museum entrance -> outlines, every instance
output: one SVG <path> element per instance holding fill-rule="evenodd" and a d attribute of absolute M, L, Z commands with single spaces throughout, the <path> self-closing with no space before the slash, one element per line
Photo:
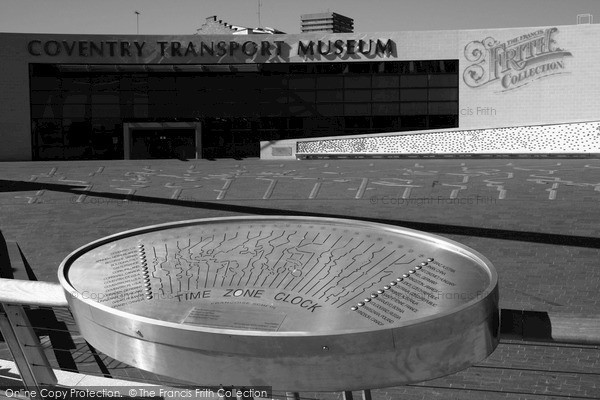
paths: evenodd
<path fill-rule="evenodd" d="M 131 151 L 131 159 L 169 159 L 173 158 L 182 159 L 186 159 L 195 158 L 195 133 L 194 129 L 134 129 L 131 133 L 132 146 Z"/>
<path fill-rule="evenodd" d="M 185 160 L 198 158 L 201 145 L 200 141 L 202 126 L 200 122 L 131 122 L 123 124 L 124 159 L 178 159 Z"/>

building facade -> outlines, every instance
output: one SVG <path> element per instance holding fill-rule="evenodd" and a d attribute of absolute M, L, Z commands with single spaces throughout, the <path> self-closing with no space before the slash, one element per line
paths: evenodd
<path fill-rule="evenodd" d="M 0 33 L 0 160 L 195 158 L 259 156 L 261 141 L 357 135 L 449 128 L 470 129 L 593 121 L 599 119 L 600 59 L 596 47 L 600 33 L 598 25 L 567 26 L 484 30 L 313 34 L 148 36 L 124 35 L 77 35 Z"/>

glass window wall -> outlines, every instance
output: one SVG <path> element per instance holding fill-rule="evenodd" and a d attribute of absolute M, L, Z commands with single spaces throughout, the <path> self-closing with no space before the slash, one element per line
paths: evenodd
<path fill-rule="evenodd" d="M 256 71 L 248 72 L 233 65 L 203 65 L 194 72 L 182 72 L 175 67 L 161 70 L 144 65 L 118 65 L 108 66 L 31 64 L 30 70 L 33 159 L 90 158 L 123 158 L 122 127 L 124 122 L 199 121 L 203 123 L 203 143 L 215 142 L 256 143 L 257 150 L 259 140 L 375 133 L 436 128 L 458 127 L 458 60 L 439 60 L 434 61 L 384 62 L 348 62 L 256 65 Z M 252 122 L 242 129 L 226 125 L 228 120 L 242 120 Z"/>

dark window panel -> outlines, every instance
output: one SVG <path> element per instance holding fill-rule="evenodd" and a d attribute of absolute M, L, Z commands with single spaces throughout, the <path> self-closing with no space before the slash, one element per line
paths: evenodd
<path fill-rule="evenodd" d="M 158 91 L 172 91 L 176 90 L 175 80 L 175 76 L 165 75 L 149 75 L 148 82 L 149 90 Z"/>
<path fill-rule="evenodd" d="M 458 101 L 458 89 L 454 88 L 445 88 L 441 89 L 437 88 L 429 88 L 429 101 Z"/>
<path fill-rule="evenodd" d="M 397 75 L 373 75 L 372 80 L 372 88 L 397 88 L 399 85 L 399 81 L 400 77 Z"/>
<path fill-rule="evenodd" d="M 348 90 L 348 89 L 344 91 L 344 99 L 346 103 L 353 102 L 370 102 L 371 100 L 371 90 Z"/>
<path fill-rule="evenodd" d="M 91 114 L 91 105 L 88 103 L 77 103 L 73 104 L 63 104 L 63 118 L 67 118 L 77 120 L 84 120 L 90 118 Z"/>
<path fill-rule="evenodd" d="M 321 90 L 316 92 L 316 96 L 317 102 L 343 102 L 344 98 L 344 92 L 341 90 Z"/>
<path fill-rule="evenodd" d="M 33 133 L 36 137 L 37 145 L 63 145 L 63 139 L 62 124 L 61 120 L 49 119 L 40 119 L 36 120 L 33 120 Z"/>
<path fill-rule="evenodd" d="M 90 96 L 86 94 L 76 93 L 64 93 L 63 96 L 63 103 L 66 104 L 85 104 L 90 103 Z"/>
<path fill-rule="evenodd" d="M 91 98 L 92 105 L 101 104 L 120 104 L 120 92 L 100 92 L 98 93 L 92 93 Z"/>
<path fill-rule="evenodd" d="M 329 89 L 343 89 L 343 78 L 340 76 L 318 76 L 316 82 L 318 90 Z"/>
<path fill-rule="evenodd" d="M 428 79 L 427 75 L 408 75 L 406 76 L 401 76 L 400 79 L 400 86 L 403 87 L 424 87 L 428 86 Z"/>
<path fill-rule="evenodd" d="M 398 101 L 400 97 L 399 94 L 400 93 L 398 89 L 374 89 L 372 92 L 372 97 L 373 101 L 377 101 L 381 102 L 385 101 L 392 102 Z"/>
<path fill-rule="evenodd" d="M 147 119 L 149 116 L 149 107 L 147 102 L 145 103 L 135 103 L 133 106 L 133 115 L 135 119 Z"/>
<path fill-rule="evenodd" d="M 407 103 L 402 103 L 400 107 L 400 115 L 426 115 L 428 111 L 427 104 L 426 102 L 411 102 Z"/>
<path fill-rule="evenodd" d="M 77 147 L 89 147 L 91 143 L 92 137 L 92 127 L 90 121 L 72 121 L 69 125 L 64 127 L 65 142 L 66 146 Z"/>
<path fill-rule="evenodd" d="M 256 74 L 251 74 L 240 73 L 228 77 L 222 87 L 232 90 L 240 90 L 257 89 L 263 87 L 261 83 L 262 79 L 260 75 Z"/>
<path fill-rule="evenodd" d="M 175 86 L 173 89 L 179 92 L 183 91 L 192 90 L 200 85 L 200 81 L 197 77 L 188 75 L 182 76 L 177 76 L 175 80 Z"/>
<path fill-rule="evenodd" d="M 362 75 L 364 76 L 358 75 L 356 76 L 350 75 L 344 77 L 344 88 L 371 88 L 371 75 Z"/>
<path fill-rule="evenodd" d="M 31 104 L 31 118 L 59 119 L 62 118 L 62 114 L 63 108 L 61 103 L 55 103 L 49 102 L 45 104 Z"/>
<path fill-rule="evenodd" d="M 129 84 L 130 86 L 130 90 L 138 92 L 143 93 L 147 92 L 149 90 L 148 75 L 146 74 L 133 74 L 132 76 L 131 74 L 131 79 Z"/>
<path fill-rule="evenodd" d="M 117 102 L 117 104 L 93 104 L 91 108 L 91 114 L 93 119 L 100 118 L 121 118 L 120 111 L 120 106 Z"/>
<path fill-rule="evenodd" d="M 324 103 L 322 104 L 318 104 L 317 107 L 317 111 L 320 115 L 327 116 L 336 116 L 343 115 L 344 111 L 344 105 L 341 103 Z"/>
<path fill-rule="evenodd" d="M 266 76 L 261 76 L 258 82 L 257 88 L 262 89 L 273 89 L 284 90 L 288 85 L 288 79 L 286 76 L 278 75 Z M 254 79 L 253 77 L 249 79 Z"/>
<path fill-rule="evenodd" d="M 258 115 L 261 116 L 277 117 L 285 115 L 285 111 L 287 107 L 283 107 L 285 106 L 280 104 L 266 103 L 260 103 L 258 106 Z"/>
<path fill-rule="evenodd" d="M 313 103 L 315 102 L 315 92 L 313 91 L 290 91 L 289 96 L 289 102 L 292 103 L 304 102 Z"/>
<path fill-rule="evenodd" d="M 30 64 L 29 66 L 30 76 L 49 76 L 53 77 L 58 75 L 58 70 L 56 65 L 51 64 Z"/>
<path fill-rule="evenodd" d="M 372 109 L 373 115 L 399 115 L 400 105 L 397 103 L 373 103 L 372 105 Z"/>
<path fill-rule="evenodd" d="M 30 102 L 33 104 L 39 104 L 58 103 L 62 102 L 62 95 L 59 90 L 49 91 L 36 91 L 38 90 L 30 92 Z"/>
<path fill-rule="evenodd" d="M 89 76 L 74 75 L 72 76 L 64 76 L 61 78 L 62 82 L 62 86 L 61 87 L 62 91 L 69 93 L 77 93 L 88 94 L 91 89 L 91 80 Z"/>
<path fill-rule="evenodd" d="M 313 76 L 290 76 L 289 81 L 289 89 L 315 89 L 315 80 Z"/>
<path fill-rule="evenodd" d="M 287 92 L 283 91 L 279 89 L 264 89 L 266 90 L 261 90 L 257 92 L 259 101 L 260 103 L 283 104 L 287 103 L 288 99 Z"/>
<path fill-rule="evenodd" d="M 371 105 L 370 103 L 357 103 L 351 104 L 347 103 L 344 105 L 345 115 L 349 116 L 354 115 L 364 115 L 362 116 L 370 115 L 372 114 Z"/>
<path fill-rule="evenodd" d="M 91 79 L 92 87 L 92 91 L 95 92 L 107 91 L 111 92 L 120 91 L 120 79 L 119 75 L 115 74 L 101 74 L 99 75 L 92 75 Z"/>
<path fill-rule="evenodd" d="M 209 95 L 208 91 L 202 90 L 198 90 L 189 88 L 191 89 L 182 90 L 176 94 L 177 102 L 180 106 L 185 107 L 193 106 L 198 107 L 202 104 L 209 101 L 207 99 Z"/>
<path fill-rule="evenodd" d="M 148 91 L 148 102 L 151 104 L 155 104 L 159 105 L 162 104 L 166 106 L 176 105 L 176 92 L 162 91 Z"/>
<path fill-rule="evenodd" d="M 303 129 L 304 125 L 304 119 L 302 118 L 298 118 L 292 117 L 288 119 L 288 128 L 294 130 Z"/>
<path fill-rule="evenodd" d="M 61 81 L 60 77 L 56 76 L 32 76 L 30 79 L 30 84 L 31 90 L 40 90 L 40 91 L 44 90 L 48 91 L 55 90 L 60 90 L 61 86 Z"/>
<path fill-rule="evenodd" d="M 410 101 L 427 101 L 428 97 L 428 93 L 427 89 L 400 89 L 400 100 L 409 102 Z"/>
<path fill-rule="evenodd" d="M 439 75 L 429 75 L 429 87 L 458 87 L 458 76 L 454 74 L 441 74 Z"/>
<path fill-rule="evenodd" d="M 305 105 L 299 104 L 301 105 L 290 105 L 288 111 L 289 109 L 289 114 L 296 117 L 313 117 L 316 113 L 316 109 L 315 111 L 314 105 Z"/>

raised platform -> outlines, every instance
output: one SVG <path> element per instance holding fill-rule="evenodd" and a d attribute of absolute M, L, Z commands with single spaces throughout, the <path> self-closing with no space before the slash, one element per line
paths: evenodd
<path fill-rule="evenodd" d="M 455 157 L 478 156 L 488 157 L 501 155 L 508 156 L 542 156 L 546 155 L 569 156 L 591 156 L 600 154 L 600 121 L 589 122 L 558 124 L 463 130 L 455 129 L 433 130 L 332 137 L 261 142 L 261 159 L 284 159 L 323 158 L 327 157 L 338 158 L 346 156 L 350 158 L 390 158 L 416 156 L 423 157 L 451 156 Z"/>

